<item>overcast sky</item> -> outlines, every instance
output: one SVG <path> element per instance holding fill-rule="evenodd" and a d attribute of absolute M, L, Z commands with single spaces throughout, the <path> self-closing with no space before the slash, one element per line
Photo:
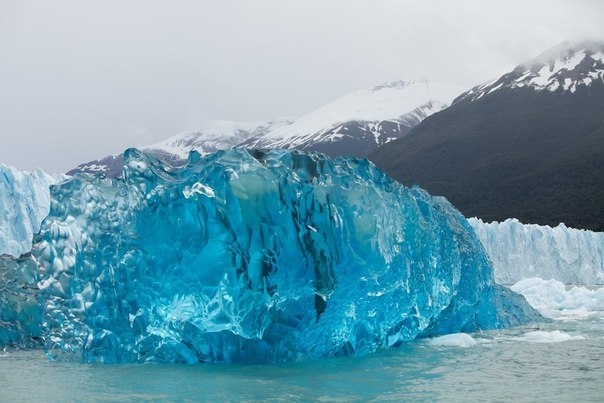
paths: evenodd
<path fill-rule="evenodd" d="M 86 161 L 122 151 L 129 146 L 146 145 L 200 126 L 209 119 L 258 121 L 302 115 L 348 93 L 392 80 L 420 78 L 470 87 L 499 76 L 520 63 L 564 41 L 587 39 L 604 40 L 604 0 L 463 1 L 345 0 L 150 1 L 104 0 L 77 1 L 49 0 L 0 0 L 0 162 L 28 170 L 38 166 L 49 172 L 62 172 Z"/>

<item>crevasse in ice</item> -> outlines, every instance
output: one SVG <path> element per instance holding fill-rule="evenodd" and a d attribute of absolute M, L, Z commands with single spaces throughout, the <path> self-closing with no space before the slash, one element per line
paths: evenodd
<path fill-rule="evenodd" d="M 53 358 L 109 362 L 163 361 L 168 362 L 278 362 L 303 358 L 363 354 L 419 337 L 516 325 L 540 318 L 522 297 L 495 284 L 489 261 L 465 218 L 443 198 L 432 197 L 419 188 L 406 188 L 390 179 L 368 161 L 344 158 L 331 160 L 321 155 L 298 152 L 229 150 L 206 156 L 191 152 L 187 165 L 176 169 L 136 150 L 126 150 L 123 179 L 78 175 L 52 188 L 51 210 L 36 238 L 33 253 L 42 267 L 39 285 L 44 306 L 44 327 L 47 353 Z"/>

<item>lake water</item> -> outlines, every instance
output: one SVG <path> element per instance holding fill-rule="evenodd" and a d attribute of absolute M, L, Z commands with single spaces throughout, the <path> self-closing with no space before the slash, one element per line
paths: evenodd
<path fill-rule="evenodd" d="M 280 365 L 171 365 L 155 364 L 117 365 L 87 364 L 49 361 L 41 351 L 7 350 L 0 353 L 0 401 L 208 401 L 415 401 L 604 401 L 604 310 L 601 306 L 604 288 L 566 289 L 568 301 L 561 306 L 559 292 L 553 293 L 549 287 L 542 285 L 539 302 L 555 320 L 535 327 L 483 332 L 470 335 L 457 335 L 431 340 L 414 341 L 396 349 L 383 350 L 365 357 L 312 360 Z"/>

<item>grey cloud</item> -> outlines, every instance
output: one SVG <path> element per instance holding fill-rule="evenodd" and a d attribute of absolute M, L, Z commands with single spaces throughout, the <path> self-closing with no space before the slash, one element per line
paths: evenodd
<path fill-rule="evenodd" d="M 463 1 L 219 1 L 27 1 L 7 0 L 0 3 L 0 132 L 3 140 L 0 149 L 0 161 L 28 170 L 38 165 L 48 171 L 65 171 L 83 161 L 120 151 L 127 146 L 155 142 L 186 130 L 202 119 L 259 120 L 301 115 L 344 94 L 392 80 L 422 78 L 470 87 L 500 75 L 517 64 L 565 40 L 587 37 L 604 40 L 604 3 L 586 0 L 488 1 L 473 0 Z"/>

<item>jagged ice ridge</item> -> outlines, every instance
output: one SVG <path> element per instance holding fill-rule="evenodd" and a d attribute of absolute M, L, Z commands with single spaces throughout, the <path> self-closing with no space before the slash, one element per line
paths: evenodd
<path fill-rule="evenodd" d="M 509 219 L 503 222 L 484 223 L 479 219 L 470 217 L 469 221 L 493 263 L 496 281 L 502 284 L 512 284 L 527 278 L 537 277 L 548 280 L 554 279 L 566 284 L 582 284 L 587 285 L 604 284 L 604 233 L 569 228 L 562 224 L 556 227 L 523 224 L 516 219 Z"/>

